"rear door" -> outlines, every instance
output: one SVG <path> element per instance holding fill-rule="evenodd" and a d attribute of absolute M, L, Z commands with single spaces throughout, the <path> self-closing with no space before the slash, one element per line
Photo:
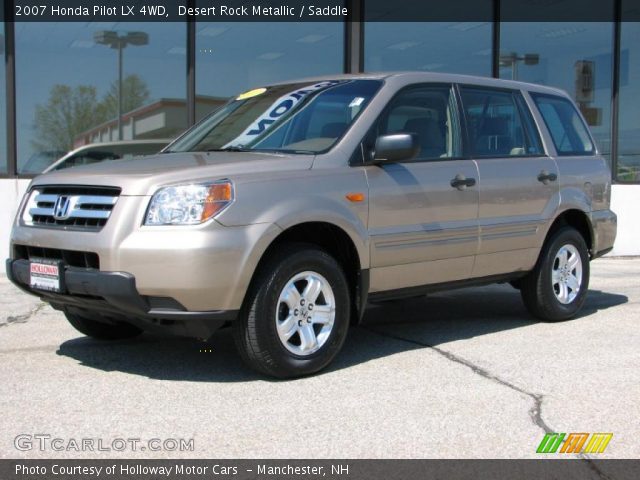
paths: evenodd
<path fill-rule="evenodd" d="M 466 122 L 470 153 L 477 163 L 480 177 L 479 204 L 479 248 L 472 276 L 481 277 L 530 269 L 535 263 L 542 240 L 543 227 L 553 216 L 559 204 L 558 168 L 554 159 L 546 156 L 536 126 L 521 91 L 471 86 L 460 86 L 460 90 Z"/>
<path fill-rule="evenodd" d="M 462 156 L 462 143 L 457 101 L 452 84 L 440 85 L 419 85 L 404 89 L 393 98 L 364 143 L 365 153 L 371 153 L 377 136 L 389 133 L 410 132 L 418 135 L 421 149 L 417 159 L 407 162 L 366 167 L 369 189 L 369 229 L 371 240 L 371 292 L 390 290 L 465 279 L 471 274 L 478 243 L 478 173 L 475 162 Z"/>

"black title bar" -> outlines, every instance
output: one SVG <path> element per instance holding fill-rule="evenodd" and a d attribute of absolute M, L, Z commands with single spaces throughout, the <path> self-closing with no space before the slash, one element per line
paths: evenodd
<path fill-rule="evenodd" d="M 184 21 L 190 18 L 198 21 L 221 22 L 265 22 L 344 21 L 352 19 L 353 12 L 359 12 L 358 18 L 352 20 L 376 22 L 490 22 L 496 20 L 507 22 L 607 22 L 615 20 L 616 3 L 621 2 L 622 21 L 640 21 L 640 0 L 449 0 L 443 1 L 405 0 L 124 0 L 117 2 L 102 0 L 14 0 L 13 6 L 9 0 L 3 13 L 7 21 L 24 22 L 133 22 Z"/>

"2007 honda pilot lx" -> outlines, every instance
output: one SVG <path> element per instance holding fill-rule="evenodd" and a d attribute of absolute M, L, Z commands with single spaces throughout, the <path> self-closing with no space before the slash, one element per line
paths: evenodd
<path fill-rule="evenodd" d="M 253 368 L 276 377 L 293 377 L 317 372 L 331 362 L 344 343 L 350 322 L 360 319 L 367 301 L 418 295 L 430 290 L 507 281 L 519 289 L 529 312 L 542 320 L 555 321 L 573 317 L 584 303 L 589 281 L 589 261 L 611 250 L 616 232 L 616 215 L 610 211 L 610 173 L 581 116 L 567 94 L 556 89 L 508 81 L 445 74 L 397 73 L 330 77 L 278 84 L 242 93 L 181 136 L 158 155 L 134 161 L 116 161 L 45 174 L 32 181 L 13 226 L 7 273 L 14 283 L 63 311 L 71 324 L 83 334 L 102 339 L 120 339 L 153 329 L 207 339 L 216 329 L 230 321 L 240 355 Z"/>

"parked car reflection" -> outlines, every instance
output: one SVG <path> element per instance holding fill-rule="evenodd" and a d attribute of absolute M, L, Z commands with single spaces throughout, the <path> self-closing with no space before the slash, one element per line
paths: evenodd
<path fill-rule="evenodd" d="M 122 141 L 103 143 L 96 143 L 83 146 L 72 151 L 60 158 L 44 170 L 43 173 L 58 170 L 105 161 L 130 158 L 158 153 L 161 150 L 171 141 L 168 139 L 155 139 L 153 140 L 144 140 Z"/>

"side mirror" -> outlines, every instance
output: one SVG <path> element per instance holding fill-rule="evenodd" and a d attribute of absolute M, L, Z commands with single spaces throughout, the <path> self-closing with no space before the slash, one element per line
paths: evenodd
<path fill-rule="evenodd" d="M 411 160 L 417 156 L 420 150 L 420 146 L 418 136 L 414 133 L 395 133 L 380 136 L 376 139 L 373 163 L 394 162 L 398 162 Z"/>

